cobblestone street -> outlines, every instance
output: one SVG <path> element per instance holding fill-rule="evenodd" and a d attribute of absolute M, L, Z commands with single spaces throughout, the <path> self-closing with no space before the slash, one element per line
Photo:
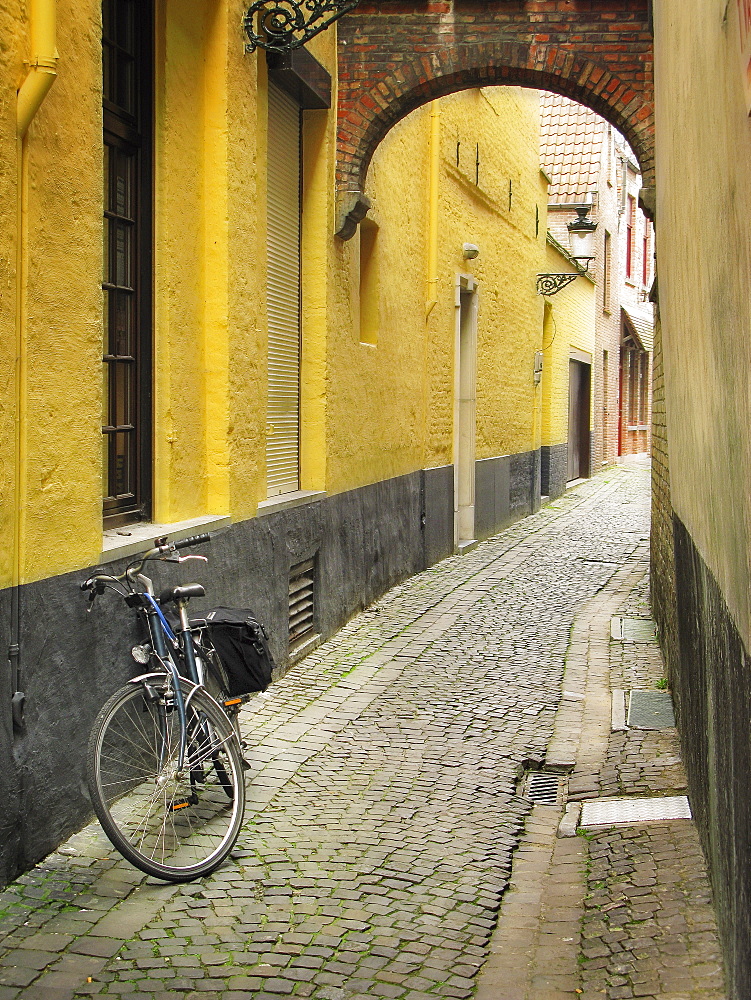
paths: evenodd
<path fill-rule="evenodd" d="M 451 558 L 388 593 L 256 699 L 242 717 L 250 764 L 246 823 L 230 862 L 204 882 L 172 887 L 148 880 L 120 859 L 94 824 L 0 894 L 0 1000 L 60 1000 L 98 994 L 130 998 L 182 996 L 197 1000 L 306 996 L 321 1000 L 465 998 L 509 1000 L 643 996 L 721 1000 L 724 994 L 709 892 L 692 821 L 684 820 L 555 838 L 563 808 L 534 804 L 519 792 L 524 770 L 545 765 L 569 776 L 569 802 L 605 796 L 686 794 L 676 731 L 611 730 L 611 688 L 654 687 L 663 675 L 656 643 L 631 646 L 610 640 L 607 627 L 613 613 L 648 618 L 649 470 L 622 468 L 599 475 L 465 556 Z"/>

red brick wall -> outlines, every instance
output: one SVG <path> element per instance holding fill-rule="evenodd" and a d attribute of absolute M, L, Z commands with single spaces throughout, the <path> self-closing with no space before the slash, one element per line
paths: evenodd
<path fill-rule="evenodd" d="M 376 4 L 364 3 L 339 22 L 339 88 L 338 183 L 340 190 L 362 190 L 367 168 L 376 145 L 395 122 L 432 98 L 467 88 L 492 85 L 520 85 L 563 93 L 597 111 L 625 134 L 640 162 L 645 186 L 652 186 L 654 178 L 653 149 L 654 128 L 652 39 L 648 25 L 647 0 L 508 0 L 492 3 L 463 0 L 424 3 L 389 0 Z"/>

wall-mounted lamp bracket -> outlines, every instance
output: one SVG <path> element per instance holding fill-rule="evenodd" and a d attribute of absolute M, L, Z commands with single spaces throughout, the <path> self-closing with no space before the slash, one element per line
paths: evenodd
<path fill-rule="evenodd" d="M 271 52 L 284 53 L 301 46 L 358 5 L 359 0 L 256 0 L 246 11 L 243 20 L 243 30 L 248 40 L 245 46 L 246 52 L 252 53 L 259 47 Z"/>

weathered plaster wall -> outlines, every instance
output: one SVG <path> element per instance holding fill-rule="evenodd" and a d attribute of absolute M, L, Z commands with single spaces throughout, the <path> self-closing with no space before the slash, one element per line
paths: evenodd
<path fill-rule="evenodd" d="M 265 297 L 261 283 L 265 270 L 265 171 L 259 166 L 265 162 L 266 144 L 266 83 L 265 62 L 244 56 L 232 33 L 225 38 L 227 70 L 232 82 L 226 96 L 228 107 L 226 191 L 227 207 L 227 349 L 222 359 L 227 366 L 228 418 L 226 433 L 228 440 L 229 509 L 238 520 L 254 514 L 257 501 L 266 495 L 261 489 L 265 475 L 265 452 L 258 444 L 265 439 L 266 382 L 266 326 Z M 228 25 L 237 24 L 243 3 L 231 6 L 226 19 Z M 307 246 L 303 260 L 310 258 Z"/>
<path fill-rule="evenodd" d="M 211 199 L 204 167 L 207 60 L 211 27 L 209 5 L 201 1 L 188 5 L 182 0 L 167 0 L 157 44 L 155 183 L 155 434 L 155 519 L 169 523 L 206 512 L 207 488 L 205 462 L 206 404 L 203 397 L 205 301 L 209 263 L 205 251 L 208 214 L 221 214 L 221 207 Z M 214 165 L 221 174 L 223 166 L 221 154 Z M 216 348 L 221 351 L 223 338 L 219 329 Z M 226 282 L 226 276 L 218 275 L 213 279 Z M 216 237 L 223 239 L 221 224 Z"/>
<path fill-rule="evenodd" d="M 417 111 L 395 126 L 381 143 L 370 167 L 367 192 L 373 203 L 371 217 L 378 226 L 377 243 L 381 311 L 376 345 L 358 342 L 358 237 L 342 250 L 351 260 L 349 333 L 331 364 L 333 392 L 329 396 L 332 436 L 329 470 L 332 487 L 344 472 L 368 480 L 380 475 L 396 475 L 412 464 L 430 466 L 454 461 L 454 373 L 458 274 L 471 274 L 478 286 L 477 388 L 476 453 L 478 459 L 530 451 L 539 445 L 539 405 L 532 376 L 534 353 L 541 345 L 541 303 L 535 292 L 535 279 L 544 249 L 545 190 L 539 178 L 539 100 L 536 93 L 515 88 L 485 88 L 452 95 Z M 429 185 L 431 117 L 438 116 L 438 215 L 436 281 L 430 284 Z M 479 245 L 481 254 L 474 260 L 464 260 L 461 247 L 466 241 Z M 351 378 L 336 380 L 333 372 L 347 370 Z"/>
<path fill-rule="evenodd" d="M 751 130 L 743 91 L 737 3 L 697 0 L 678 6 L 665 0 L 654 3 L 656 68 L 657 170 L 657 236 L 662 355 L 665 393 L 654 413 L 658 468 L 663 477 L 669 468 L 669 483 L 658 479 L 655 494 L 657 533 L 652 561 L 658 584 L 656 606 L 688 771 L 691 800 L 711 873 L 728 974 L 728 997 L 739 1000 L 751 992 L 751 926 L 749 922 L 748 887 L 751 876 L 748 775 L 751 764 L 748 735 L 749 704 L 750 556 L 749 454 L 751 333 L 751 230 Z M 672 552 L 666 525 L 673 519 Z M 675 596 L 669 592 L 675 567 Z"/>
<path fill-rule="evenodd" d="M 98 547 L 91 530 L 101 531 L 101 504 L 96 501 L 101 473 L 101 154 L 101 56 L 99 4 L 60 1 L 58 12 L 58 77 L 27 132 L 22 155 L 15 137 L 16 91 L 26 73 L 21 60 L 29 58 L 27 11 L 13 5 L 4 7 L 2 150 L 2 345 L 2 413 L 0 428 L 3 471 L 0 501 L 3 535 L 0 585 L 10 585 L 15 513 L 21 507 L 21 578 L 27 580 L 60 572 L 82 558 L 91 558 Z M 20 495 L 16 496 L 16 363 L 20 322 L 26 373 L 21 394 L 26 413 L 21 451 Z M 18 214 L 19 179 L 25 191 Z M 17 255 L 19 236 L 24 244 L 20 260 Z"/>
<path fill-rule="evenodd" d="M 471 273 L 479 285 L 477 368 L 477 459 L 531 451 L 539 447 L 539 393 L 533 380 L 534 354 L 541 346 L 542 302 L 536 291 L 536 276 L 544 259 L 547 188 L 539 173 L 539 93 L 521 88 L 486 87 L 442 99 L 442 169 L 445 177 L 441 203 L 442 266 L 447 282 L 457 269 Z M 465 240 L 480 245 L 481 253 L 475 260 L 461 263 L 460 252 Z M 459 167 L 455 162 L 459 142 Z"/>
<path fill-rule="evenodd" d="M 411 471 L 423 465 L 425 425 L 425 373 L 426 331 L 424 313 L 425 192 L 427 183 L 428 118 L 423 113 L 388 136 L 373 167 L 368 192 L 373 201 L 372 220 L 377 226 L 373 263 L 379 274 L 378 320 L 373 343 L 360 342 L 360 233 L 346 244 L 337 241 L 340 264 L 337 309 L 339 322 L 330 323 L 328 334 L 326 402 L 327 424 L 327 488 L 333 492 Z"/>
<path fill-rule="evenodd" d="M 24 75 L 22 61 L 26 46 L 26 25 L 22 16 L 22 5 L 20 1 L 0 6 L 0 37 L 6 41 L 0 48 L 0 204 L 7 207 L 0 215 L 0 526 L 3 543 L 0 547 L 0 586 L 7 586 L 12 577 L 13 539 L 16 506 L 15 489 L 15 435 L 17 263 L 18 153 L 16 137 L 16 91 Z"/>
<path fill-rule="evenodd" d="M 743 94 L 736 4 L 715 0 L 694 0 L 687 8 L 664 2 L 655 3 L 656 52 L 658 61 L 659 185 L 657 206 L 659 281 L 673 506 L 718 582 L 747 647 L 751 630 L 751 510 L 748 503 L 751 407 L 747 375 L 751 361 L 751 231 L 751 130 Z"/>

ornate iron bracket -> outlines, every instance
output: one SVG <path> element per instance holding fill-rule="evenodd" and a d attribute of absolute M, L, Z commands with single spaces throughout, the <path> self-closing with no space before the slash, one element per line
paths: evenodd
<path fill-rule="evenodd" d="M 244 50 L 252 53 L 259 47 L 271 52 L 284 53 L 301 46 L 317 34 L 327 28 L 339 18 L 356 7 L 360 0 L 255 0 L 245 13 L 243 20 L 243 29 L 248 39 Z"/>
<path fill-rule="evenodd" d="M 552 296 L 572 282 L 584 271 L 571 273 L 554 273 L 538 274 L 537 279 L 537 293 L 543 295 Z"/>

